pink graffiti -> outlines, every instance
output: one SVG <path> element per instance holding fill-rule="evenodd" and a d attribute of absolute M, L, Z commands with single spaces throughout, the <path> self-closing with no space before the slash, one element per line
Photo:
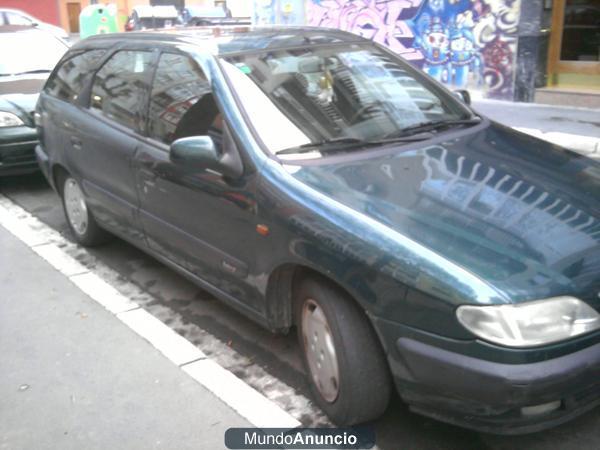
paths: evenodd
<path fill-rule="evenodd" d="M 337 28 L 357 34 L 387 46 L 396 53 L 409 60 L 419 60 L 424 58 L 419 50 L 412 48 L 414 36 L 412 31 L 405 21 L 413 17 L 424 0 L 321 0 L 318 4 L 311 0 L 308 4 L 308 24 L 315 26 Z"/>

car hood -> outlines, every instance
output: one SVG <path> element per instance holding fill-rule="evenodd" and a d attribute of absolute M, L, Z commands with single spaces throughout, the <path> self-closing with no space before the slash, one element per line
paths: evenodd
<path fill-rule="evenodd" d="M 0 95 L 15 94 L 39 94 L 49 74 L 45 73 L 43 74 L 36 74 L 24 76 L 20 76 L 0 77 Z"/>
<path fill-rule="evenodd" d="M 482 125 L 457 133 L 447 134 L 448 138 L 399 148 L 371 151 L 365 159 L 357 155 L 334 156 L 316 163 L 306 163 L 293 169 L 293 176 L 314 189 L 424 246 L 477 276 L 515 302 L 545 298 L 560 295 L 577 295 L 600 310 L 600 163 L 494 123 L 486 121 Z"/>
<path fill-rule="evenodd" d="M 28 126 L 33 126 L 33 114 L 39 94 L 45 81 L 45 77 L 27 78 L 21 78 L 11 77 L 10 81 L 0 79 L 0 111 L 6 111 L 11 112 L 19 116 Z"/>

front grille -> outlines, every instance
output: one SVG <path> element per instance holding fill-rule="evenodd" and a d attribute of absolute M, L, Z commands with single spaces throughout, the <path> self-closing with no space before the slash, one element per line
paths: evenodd
<path fill-rule="evenodd" d="M 0 162 L 4 165 L 20 164 L 24 163 L 28 163 L 35 160 L 35 142 L 31 142 L 26 146 L 20 145 L 16 148 L 10 150 L 4 149 L 0 154 Z"/>

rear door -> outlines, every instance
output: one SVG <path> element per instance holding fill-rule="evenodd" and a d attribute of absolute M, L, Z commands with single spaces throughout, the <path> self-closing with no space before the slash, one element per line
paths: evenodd
<path fill-rule="evenodd" d="M 76 121 L 76 127 L 69 140 L 74 152 L 79 155 L 78 164 L 84 190 L 97 220 L 118 234 L 131 240 L 143 241 L 137 217 L 137 208 L 138 202 L 134 176 L 131 165 L 138 141 L 138 134 L 144 129 L 149 88 L 155 54 L 152 50 L 123 49 L 115 51 L 95 74 L 91 87 L 88 106 Z"/>
<path fill-rule="evenodd" d="M 47 81 L 41 94 L 36 110 L 41 115 L 40 140 L 46 152 L 51 153 L 54 161 L 68 167 L 76 177 L 80 169 L 76 166 L 80 159 L 79 150 L 73 148 L 71 139 L 77 135 L 76 124 L 81 116 L 80 95 L 85 88 L 106 53 L 106 49 L 92 49 L 82 52 L 73 53 L 62 60 Z"/>

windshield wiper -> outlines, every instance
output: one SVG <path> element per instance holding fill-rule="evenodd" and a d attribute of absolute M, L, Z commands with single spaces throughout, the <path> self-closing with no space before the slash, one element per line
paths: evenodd
<path fill-rule="evenodd" d="M 347 137 L 343 137 L 328 139 L 313 143 L 309 143 L 298 146 L 285 149 L 276 152 L 275 155 L 282 155 L 312 152 L 316 150 L 323 154 L 327 153 L 351 150 L 351 149 L 385 145 L 389 143 L 402 142 L 413 142 L 428 139 L 433 136 L 429 133 L 421 133 L 408 136 L 403 136 L 392 138 L 384 138 L 380 140 L 365 140 L 357 138 Z"/>
<path fill-rule="evenodd" d="M 333 149 L 337 149 L 353 147 L 366 144 L 368 141 L 357 138 L 347 137 L 339 137 L 324 140 L 312 143 L 309 143 L 298 146 L 285 149 L 276 152 L 275 155 L 281 155 L 301 153 L 307 153 L 317 149 L 322 152 Z"/>
<path fill-rule="evenodd" d="M 438 130 L 444 128 L 448 128 L 461 125 L 474 125 L 481 122 L 481 118 L 475 116 L 470 118 L 462 119 L 444 120 L 424 122 L 397 130 L 387 135 L 385 138 L 407 137 L 417 133 Z"/>

